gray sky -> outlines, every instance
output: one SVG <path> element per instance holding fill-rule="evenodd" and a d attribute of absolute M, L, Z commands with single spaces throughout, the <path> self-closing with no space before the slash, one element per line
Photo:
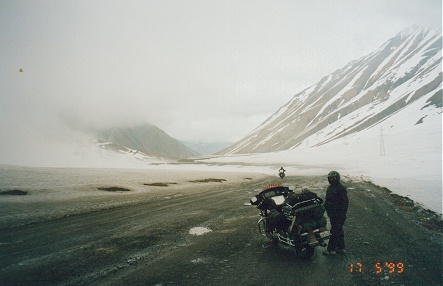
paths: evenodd
<path fill-rule="evenodd" d="M 160 127 L 173 137 L 182 140 L 240 140 L 299 92 L 348 63 L 374 51 L 389 39 L 408 26 L 415 24 L 441 27 L 441 0 L 425 0 L 273 1 L 251 0 L 216 1 L 206 0 L 117 1 L 63 0 L 0 0 L 0 120 L 1 152 L 20 152 L 20 142 L 44 145 L 46 140 L 71 141 L 73 134 L 68 127 L 85 128 L 124 126 L 149 122 Z"/>

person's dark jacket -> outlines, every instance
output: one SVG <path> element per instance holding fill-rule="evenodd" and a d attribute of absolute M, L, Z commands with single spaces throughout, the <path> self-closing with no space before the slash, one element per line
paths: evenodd
<path fill-rule="evenodd" d="M 346 187 L 345 187 L 338 182 L 334 184 L 329 185 L 326 192 L 326 199 L 324 205 L 325 208 L 329 217 L 334 216 L 346 216 L 349 200 L 348 200 Z"/>

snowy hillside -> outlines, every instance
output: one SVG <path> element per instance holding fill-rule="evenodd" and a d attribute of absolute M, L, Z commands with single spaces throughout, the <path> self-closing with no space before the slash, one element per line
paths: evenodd
<path fill-rule="evenodd" d="M 323 175 L 327 186 L 326 175 L 330 170 L 336 170 L 346 176 L 361 177 L 374 183 L 388 188 L 394 193 L 411 198 L 416 202 L 438 213 L 442 214 L 442 112 L 441 107 L 431 107 L 421 110 L 422 106 L 426 105 L 428 99 L 423 97 L 387 119 L 378 125 L 344 138 L 316 147 L 311 147 L 307 144 L 302 144 L 292 150 L 288 150 L 265 153 L 237 154 L 215 156 L 208 158 L 202 158 L 197 162 L 211 165 L 245 169 L 251 168 L 256 169 L 262 166 L 260 171 L 277 176 L 278 167 L 284 166 L 288 176 L 301 175 Z M 422 123 L 417 124 L 417 118 L 423 118 Z"/>
<path fill-rule="evenodd" d="M 409 197 L 415 201 L 441 214 L 442 210 L 442 33 L 420 28 L 411 28 L 402 32 L 382 45 L 378 51 L 351 63 L 330 75 L 323 78 L 320 82 L 301 92 L 246 137 L 229 148 L 210 158 L 201 158 L 200 163 L 229 165 L 234 166 L 273 166 L 271 174 L 277 175 L 278 166 L 285 166 L 288 175 L 326 174 L 331 170 L 338 170 L 343 174 L 365 178 L 390 189 L 395 193 Z"/>
<path fill-rule="evenodd" d="M 344 140 L 348 137 L 381 123 L 398 112 L 403 112 L 407 107 L 421 99 L 427 99 L 420 105 L 415 105 L 416 114 L 412 114 L 414 123 L 422 123 L 427 117 L 441 113 L 442 101 L 442 36 L 440 31 L 414 27 L 403 31 L 388 41 L 376 51 L 358 60 L 352 62 L 341 69 L 321 79 L 318 83 L 295 95 L 292 100 L 282 107 L 262 124 L 243 139 L 219 154 L 237 154 L 278 151 L 291 149 L 301 145 L 310 146 L 319 146 L 338 139 Z"/>
<path fill-rule="evenodd" d="M 110 142 L 106 142 L 102 143 L 92 139 L 88 144 L 77 146 L 73 152 L 73 159 L 70 160 L 69 167 L 109 168 L 142 168 L 148 164 L 159 164 L 169 162 L 169 159 L 159 156 L 149 155 L 143 152 Z"/>

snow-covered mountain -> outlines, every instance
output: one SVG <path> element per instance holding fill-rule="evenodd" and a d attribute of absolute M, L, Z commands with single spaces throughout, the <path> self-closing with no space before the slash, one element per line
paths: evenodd
<path fill-rule="evenodd" d="M 295 95 L 291 100 L 243 139 L 219 153 L 222 154 L 238 154 L 270 152 L 293 149 L 301 145 L 308 147 L 320 146 L 338 139 L 345 141 L 349 137 L 382 123 L 390 117 L 402 112 L 419 100 L 424 104 L 414 106 L 416 112 L 412 114 L 414 124 L 420 124 L 430 116 L 442 114 L 442 32 L 420 27 L 410 27 L 389 40 L 376 51 L 358 60 L 351 62 L 346 66 L 323 78 L 317 83 Z"/>

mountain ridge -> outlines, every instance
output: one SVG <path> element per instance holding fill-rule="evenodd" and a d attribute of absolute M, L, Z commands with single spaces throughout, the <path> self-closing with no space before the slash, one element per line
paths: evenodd
<path fill-rule="evenodd" d="M 428 105 L 434 105 L 441 108 L 441 93 L 442 75 L 441 61 L 442 41 L 441 31 L 436 31 L 428 28 L 416 27 L 409 27 L 387 41 L 377 50 L 359 59 L 349 63 L 342 68 L 324 77 L 320 81 L 297 94 L 288 102 L 245 137 L 217 154 L 231 154 L 260 153 L 293 149 L 300 145 L 303 141 L 313 147 L 318 146 L 363 130 L 378 124 L 423 96 L 428 96 Z"/>

